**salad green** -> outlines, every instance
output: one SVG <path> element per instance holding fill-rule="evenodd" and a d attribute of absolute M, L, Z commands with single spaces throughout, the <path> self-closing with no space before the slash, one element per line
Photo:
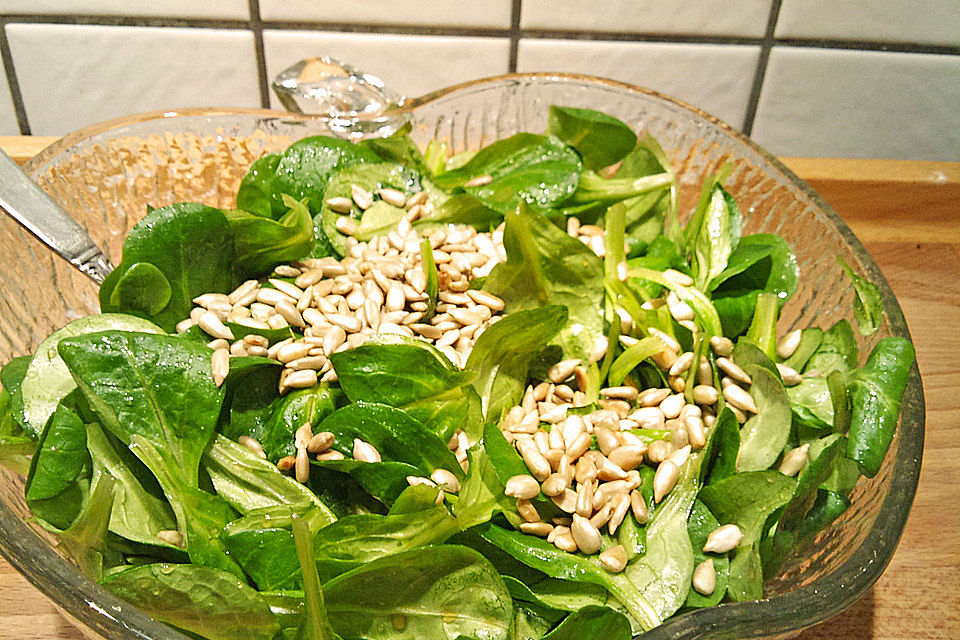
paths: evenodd
<path fill-rule="evenodd" d="M 315 135 L 257 160 L 239 185 L 236 210 L 185 203 L 150 210 L 124 241 L 122 262 L 100 287 L 101 314 L 73 321 L 0 370 L 0 463 L 25 476 L 25 498 L 37 523 L 54 534 L 86 575 L 162 622 L 202 639 L 627 639 L 693 609 L 764 597 L 764 585 L 846 510 L 858 478 L 879 473 L 894 434 L 914 352 L 908 340 L 884 337 L 862 358 L 849 322 L 776 334 L 781 310 L 798 288 L 801 269 L 786 238 L 748 233 L 737 202 L 725 186 L 731 166 L 707 178 L 687 224 L 680 224 L 675 174 L 660 144 L 606 113 L 554 105 L 545 132 L 517 134 L 474 152 L 449 156 L 445 142 L 432 141 L 422 153 L 404 126 L 387 138 L 353 142 Z M 839 259 L 855 290 L 854 315 L 862 337 L 876 332 L 884 320 L 878 288 Z"/>

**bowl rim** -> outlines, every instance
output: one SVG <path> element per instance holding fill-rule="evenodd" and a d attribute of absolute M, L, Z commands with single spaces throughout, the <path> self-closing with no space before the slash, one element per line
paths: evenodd
<path fill-rule="evenodd" d="M 731 619 L 738 621 L 737 638 L 748 638 L 797 632 L 838 614 L 866 593 L 888 565 L 902 534 L 917 489 L 923 448 L 925 415 L 922 383 L 918 366 L 914 361 L 902 405 L 898 447 L 888 490 L 866 539 L 841 567 L 809 584 L 759 601 L 727 603 L 686 613 L 642 635 L 645 640 L 694 639 L 707 630 L 729 629 Z M 153 619 L 94 583 L 45 543 L 4 504 L 0 503 L 0 553 L 63 613 L 108 636 L 121 631 L 130 637 L 186 640 L 186 636 Z M 758 155 L 768 166 L 778 172 L 814 204 L 837 231 L 873 282 L 878 284 L 892 334 L 912 341 L 901 307 L 876 262 L 834 209 L 815 191 L 775 157 L 739 131 L 704 111 L 662 93 L 627 83 L 583 74 L 539 72 L 498 75 L 460 83 L 404 101 L 388 115 L 402 115 L 459 92 L 503 82 L 582 82 L 653 97 L 694 113 Z M 78 130 L 57 140 L 26 163 L 24 169 L 33 175 L 51 159 L 98 134 L 149 121 L 197 116 L 251 116 L 300 122 L 323 122 L 328 118 L 268 109 L 223 107 L 153 111 L 107 120 Z M 365 114 L 356 120 L 374 120 L 385 117 L 381 114 Z"/>

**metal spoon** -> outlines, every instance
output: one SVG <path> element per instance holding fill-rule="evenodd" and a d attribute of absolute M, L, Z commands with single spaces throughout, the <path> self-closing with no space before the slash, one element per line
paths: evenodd
<path fill-rule="evenodd" d="M 115 268 L 87 232 L 38 185 L 5 153 L 0 149 L 0 206 L 34 236 L 97 283 L 101 282 Z"/>

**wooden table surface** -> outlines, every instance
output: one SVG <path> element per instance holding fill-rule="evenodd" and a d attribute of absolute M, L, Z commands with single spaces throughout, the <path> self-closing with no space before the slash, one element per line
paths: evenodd
<path fill-rule="evenodd" d="M 801 634 L 801 640 L 960 639 L 960 163 L 788 158 L 784 162 L 821 193 L 862 240 L 887 277 L 904 310 L 916 347 L 925 393 L 927 413 L 923 466 L 917 495 L 904 535 L 889 567 L 871 591 L 842 614 Z M 82 636 L 65 622 L 39 592 L 0 558 L 0 640 L 61 639 L 79 640 Z M 54 140 L 50 138 L 0 138 L 0 147 L 22 162 Z"/>

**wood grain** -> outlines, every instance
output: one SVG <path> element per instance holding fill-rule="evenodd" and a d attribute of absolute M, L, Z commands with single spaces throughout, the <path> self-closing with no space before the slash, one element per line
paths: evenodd
<path fill-rule="evenodd" d="M 788 158 L 784 162 L 820 192 L 859 236 L 882 269 L 902 305 L 913 336 L 925 391 L 927 416 L 923 466 L 917 496 L 902 541 L 887 570 L 869 594 L 840 615 L 799 635 L 802 640 L 927 640 L 960 638 L 960 405 L 960 163 L 931 163 L 876 160 L 851 160 Z M 0 640 L 66 639 L 79 640 L 83 637 L 59 617 L 52 605 L 7 564 L 0 559 Z M 0 147 L 21 162 L 54 141 L 50 138 L 0 138 Z"/>

